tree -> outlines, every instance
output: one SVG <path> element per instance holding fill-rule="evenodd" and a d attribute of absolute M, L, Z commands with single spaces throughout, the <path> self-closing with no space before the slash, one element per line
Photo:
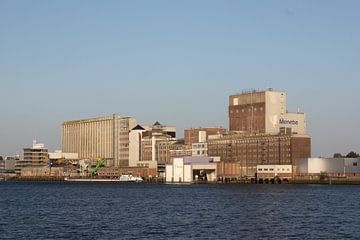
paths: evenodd
<path fill-rule="evenodd" d="M 334 153 L 333 158 L 342 158 L 343 157 L 341 153 Z"/>
<path fill-rule="evenodd" d="M 359 156 L 359 154 L 353 151 L 352 151 L 345 156 L 348 158 L 358 158 Z"/>

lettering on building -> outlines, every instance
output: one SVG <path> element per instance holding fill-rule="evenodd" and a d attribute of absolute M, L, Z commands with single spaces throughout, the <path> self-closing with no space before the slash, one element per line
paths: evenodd
<path fill-rule="evenodd" d="M 299 123 L 299 122 L 295 120 L 291 120 L 283 119 L 281 118 L 279 121 L 280 124 L 294 125 L 298 125 Z"/>

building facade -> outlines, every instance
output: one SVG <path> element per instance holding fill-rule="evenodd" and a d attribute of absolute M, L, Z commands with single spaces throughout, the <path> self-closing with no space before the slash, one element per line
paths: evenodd
<path fill-rule="evenodd" d="M 209 138 L 210 135 L 217 135 L 225 133 L 227 130 L 227 129 L 219 127 L 216 127 L 212 128 L 189 128 L 184 130 L 184 138 L 185 144 L 190 146 L 194 143 L 201 143 L 206 142 Z"/>
<path fill-rule="evenodd" d="M 208 156 L 208 150 L 207 143 L 205 142 L 202 142 L 198 143 L 193 143 L 192 146 L 192 156 Z"/>
<path fill-rule="evenodd" d="M 292 165 L 258 165 L 257 168 L 257 179 L 260 180 L 268 180 L 266 181 L 278 179 L 281 180 L 279 181 L 292 178 L 293 174 L 292 173 Z"/>
<path fill-rule="evenodd" d="M 5 173 L 15 173 L 15 168 L 16 162 L 20 160 L 20 156 L 19 155 L 16 155 L 12 156 L 8 156 L 5 158 L 5 162 L 4 169 Z"/>
<path fill-rule="evenodd" d="M 23 149 L 23 159 L 21 160 L 17 160 L 15 164 L 15 173 L 19 175 L 23 174 L 22 173 L 25 169 L 47 167 L 49 164 L 49 157 L 48 150 L 45 146 L 44 144 L 38 143 L 34 140 L 33 143 L 32 147 L 26 148 Z"/>
<path fill-rule="evenodd" d="M 166 164 L 166 182 L 171 183 L 182 183 L 203 182 L 215 182 L 217 179 L 217 164 L 213 162 L 212 158 L 206 157 L 186 157 L 182 158 L 174 158 L 172 164 Z"/>
<path fill-rule="evenodd" d="M 136 119 L 131 117 L 124 117 L 114 114 L 113 116 L 71 121 L 64 122 L 62 125 L 62 152 L 78 153 L 79 158 L 96 159 L 108 159 L 107 164 L 110 166 L 129 166 L 129 131 L 136 126 Z"/>
<path fill-rule="evenodd" d="M 241 134 L 228 134 L 230 135 L 225 135 L 218 139 L 213 139 L 208 141 L 208 156 L 218 156 L 224 164 L 231 163 L 237 163 L 240 168 L 240 177 L 250 176 L 255 176 L 257 165 L 293 165 L 293 172 L 295 172 L 296 166 L 296 159 L 298 158 L 311 157 L 311 139 L 309 135 L 279 134 L 274 135 L 266 134 L 255 135 Z"/>
<path fill-rule="evenodd" d="M 278 134 L 282 128 L 286 129 L 287 128 L 291 129 L 291 132 L 301 134 L 306 134 L 306 114 L 298 112 L 296 113 L 289 113 L 287 109 L 286 100 L 286 93 L 273 91 L 269 89 L 264 91 L 250 91 L 229 96 L 229 129 L 232 131 L 238 131 L 253 134 L 265 133 L 266 134 Z"/>
<path fill-rule="evenodd" d="M 134 167 L 136 166 L 140 166 L 144 167 L 148 166 L 154 167 L 159 163 L 163 163 L 167 162 L 170 154 L 169 153 L 172 144 L 176 143 L 176 128 L 163 125 L 157 122 L 151 126 L 145 126 L 143 127 L 139 125 L 132 129 L 130 133 L 130 166 Z"/>
<path fill-rule="evenodd" d="M 325 174 L 331 176 L 356 177 L 360 178 L 360 158 L 302 158 L 297 160 L 297 168 L 296 172 L 298 176 L 320 176 L 321 174 Z"/>

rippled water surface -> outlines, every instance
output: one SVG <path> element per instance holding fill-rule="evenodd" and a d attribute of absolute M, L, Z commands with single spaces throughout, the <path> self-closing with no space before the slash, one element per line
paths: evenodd
<path fill-rule="evenodd" d="M 62 183 L 0 182 L 0 239 L 360 239 L 360 186 L 276 185 L 165 185 L 131 184 Z"/>

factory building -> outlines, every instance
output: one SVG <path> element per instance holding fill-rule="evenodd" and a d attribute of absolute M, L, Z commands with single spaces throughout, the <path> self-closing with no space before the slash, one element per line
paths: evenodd
<path fill-rule="evenodd" d="M 132 167 L 138 166 L 145 167 L 147 166 L 156 168 L 157 163 L 165 163 L 169 157 L 169 151 L 171 145 L 177 142 L 176 138 L 176 128 L 163 125 L 158 122 L 151 126 L 143 126 L 138 125 L 130 131 L 130 155 L 129 166 Z"/>
<path fill-rule="evenodd" d="M 208 155 L 220 157 L 225 169 L 227 164 L 238 164 L 239 169 L 237 169 L 238 177 L 255 177 L 257 165 L 293 165 L 293 172 L 295 172 L 297 158 L 307 158 L 311 156 L 311 138 L 307 135 L 303 135 L 287 133 L 273 134 L 275 135 L 267 134 L 252 135 L 246 134 L 236 133 L 232 132 L 215 139 L 208 140 Z"/>
<path fill-rule="evenodd" d="M 78 153 L 78 157 L 81 159 L 87 158 L 88 159 L 107 159 L 108 166 L 129 166 L 129 133 L 136 125 L 136 119 L 131 117 L 123 117 L 115 114 L 112 116 L 95 118 L 63 122 L 62 127 L 62 152 Z"/>
<path fill-rule="evenodd" d="M 306 117 L 305 113 L 292 113 L 288 112 L 286 102 L 286 93 L 273 91 L 272 88 L 264 91 L 245 91 L 241 93 L 229 96 L 229 127 L 230 131 L 238 131 L 251 134 L 278 134 L 281 129 L 292 129 L 290 131 L 295 134 L 306 134 Z"/>
<path fill-rule="evenodd" d="M 352 178 L 353 177 L 360 177 L 360 158 L 302 158 L 297 160 L 297 167 L 296 172 L 297 176 L 301 177 L 312 176 L 312 177 L 317 176 L 324 174 L 331 176 L 340 176 Z"/>
<path fill-rule="evenodd" d="M 207 138 L 207 152 L 208 156 L 213 156 L 220 157 L 219 172 L 223 177 L 231 177 L 235 176 L 249 178 L 255 178 L 258 165 L 292 165 L 291 173 L 296 173 L 296 158 L 306 158 L 311 156 L 311 137 L 307 134 L 306 125 L 306 114 L 298 112 L 294 113 L 288 112 L 286 102 L 286 93 L 273 91 L 272 89 L 261 91 L 247 91 L 229 96 L 229 131 L 224 133 L 209 135 Z"/>

